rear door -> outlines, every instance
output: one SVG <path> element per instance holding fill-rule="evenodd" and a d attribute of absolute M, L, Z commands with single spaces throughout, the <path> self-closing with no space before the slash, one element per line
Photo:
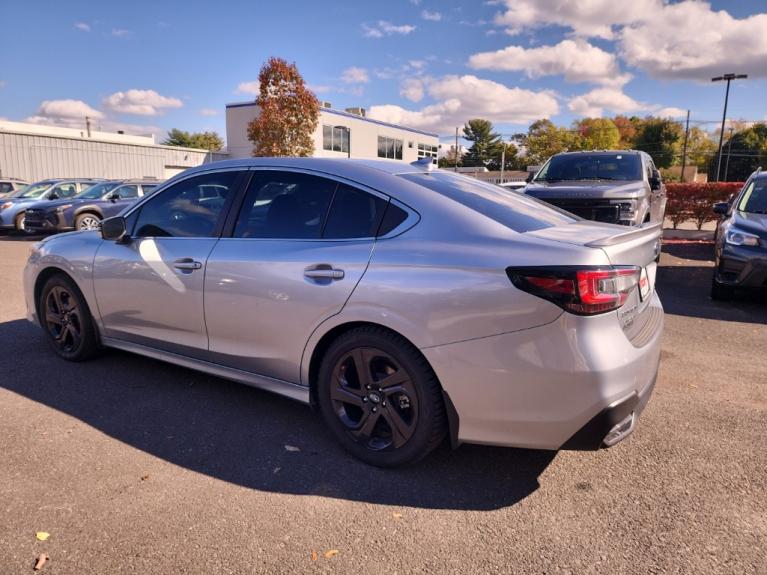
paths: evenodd
<path fill-rule="evenodd" d="M 256 170 L 229 238 L 221 238 L 209 257 L 205 282 L 205 316 L 210 342 L 210 350 L 218 363 L 298 384 L 300 362 L 305 344 L 316 327 L 324 320 L 340 311 L 366 270 L 375 243 L 375 234 L 389 199 L 371 191 L 359 189 L 332 179 L 306 173 L 274 170 Z"/>

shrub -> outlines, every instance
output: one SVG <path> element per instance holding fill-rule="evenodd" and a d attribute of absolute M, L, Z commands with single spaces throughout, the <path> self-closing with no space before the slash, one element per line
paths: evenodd
<path fill-rule="evenodd" d="M 715 220 L 717 216 L 713 213 L 712 205 L 717 202 L 727 201 L 730 196 L 740 190 L 743 184 L 742 182 L 720 182 L 716 183 L 670 183 L 666 184 L 667 194 L 666 216 L 672 223 L 675 230 L 680 223 L 690 220 L 695 222 L 699 231 L 706 222 Z"/>

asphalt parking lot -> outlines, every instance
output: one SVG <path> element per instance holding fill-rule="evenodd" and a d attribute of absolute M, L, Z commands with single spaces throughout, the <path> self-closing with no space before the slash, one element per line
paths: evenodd
<path fill-rule="evenodd" d="M 613 448 L 598 452 L 547 452 L 468 446 L 452 452 L 444 446 L 416 468 L 392 471 L 377 470 L 353 460 L 338 448 L 315 415 L 305 406 L 246 387 L 126 353 L 110 352 L 84 365 L 62 362 L 48 350 L 39 330 L 25 321 L 20 277 L 30 239 L 3 235 L 0 244 L 0 575 L 30 572 L 39 553 L 50 556 L 43 573 L 554 573 L 767 573 L 767 301 L 754 298 L 719 304 L 708 300 L 710 245 L 665 245 L 657 287 L 667 311 L 662 364 L 656 391 L 633 437 Z M 51 534 L 45 542 L 35 539 L 40 530 Z"/>

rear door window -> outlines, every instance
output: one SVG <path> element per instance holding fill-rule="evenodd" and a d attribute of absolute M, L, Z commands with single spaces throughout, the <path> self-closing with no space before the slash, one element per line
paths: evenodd
<path fill-rule="evenodd" d="M 375 236 L 387 205 L 388 201 L 379 197 L 344 184 L 339 184 L 335 194 L 322 237 L 326 239 L 337 239 L 366 238 Z"/>
<path fill-rule="evenodd" d="M 338 184 L 333 180 L 308 174 L 267 170 L 254 173 L 234 230 L 234 237 L 245 238 L 306 239 L 320 239 L 330 204 Z"/>

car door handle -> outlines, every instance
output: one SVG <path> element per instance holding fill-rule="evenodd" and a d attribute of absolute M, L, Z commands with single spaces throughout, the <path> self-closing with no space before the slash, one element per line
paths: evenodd
<path fill-rule="evenodd" d="M 188 271 L 191 271 L 201 269 L 202 265 L 201 262 L 193 260 L 192 258 L 181 258 L 173 262 L 173 266 L 177 269 Z"/>
<path fill-rule="evenodd" d="M 336 269 L 324 264 L 320 264 L 322 265 L 309 267 L 304 270 L 304 277 L 311 279 L 322 279 L 339 280 L 344 278 L 344 271 L 341 269 Z"/>

